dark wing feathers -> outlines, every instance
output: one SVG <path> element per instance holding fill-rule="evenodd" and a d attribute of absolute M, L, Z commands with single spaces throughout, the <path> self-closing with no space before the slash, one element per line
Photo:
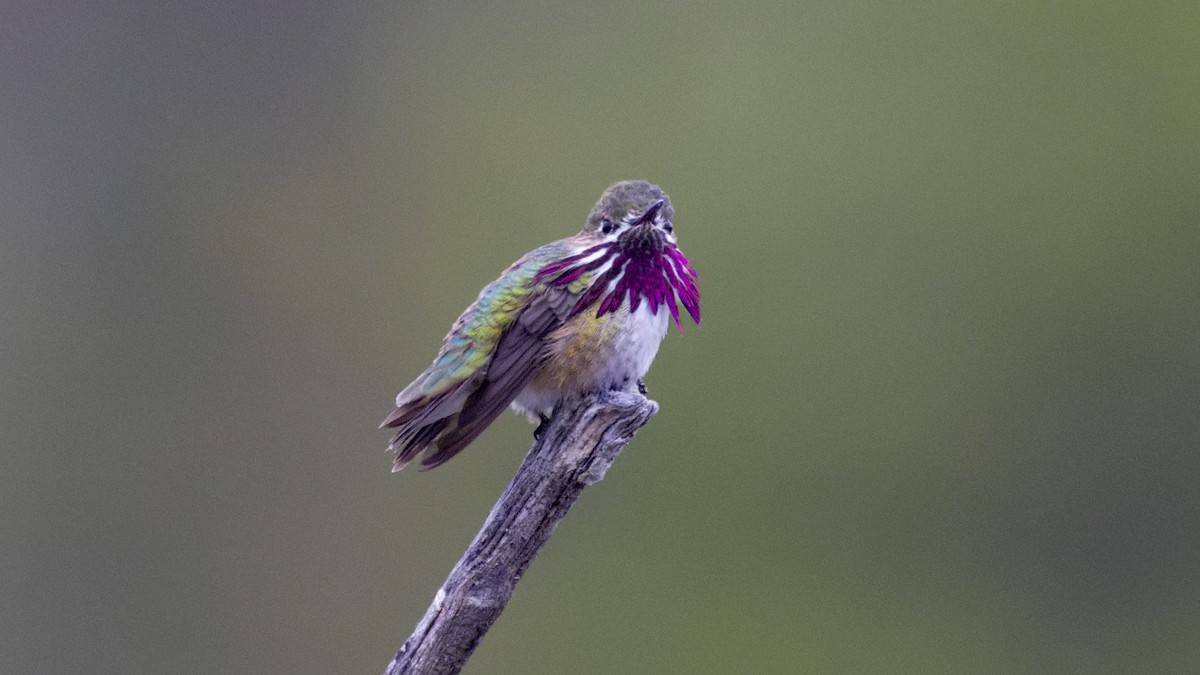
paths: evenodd
<path fill-rule="evenodd" d="M 438 420 L 423 427 L 413 427 L 415 433 L 405 444 L 403 448 L 397 448 L 397 455 L 393 467 L 393 471 L 399 471 L 413 459 L 438 436 L 455 417 L 451 416 Z"/>
<path fill-rule="evenodd" d="M 421 464 L 423 469 L 433 468 L 448 460 L 468 445 L 501 414 L 534 375 L 545 360 L 542 342 L 518 327 L 509 330 L 501 340 L 496 357 L 490 365 L 487 378 L 481 386 L 472 393 L 455 421 L 455 426 L 437 441 L 437 452 L 426 457 Z M 501 369 L 493 369 L 491 365 L 503 365 Z M 520 336 L 510 340 L 508 336 Z"/>
<path fill-rule="evenodd" d="M 547 357 L 545 346 L 548 334 L 561 325 L 562 319 L 553 311 L 556 307 L 553 301 L 565 293 L 552 292 L 553 296 L 535 302 L 521 314 L 501 339 L 494 355 L 489 363 L 483 385 L 473 393 L 464 406 L 459 421 L 459 426 L 470 425 L 492 414 L 494 407 L 503 410 L 516 397 L 545 361 Z"/>
<path fill-rule="evenodd" d="M 551 289 L 532 302 L 510 325 L 501 338 L 495 352 L 489 362 L 483 380 L 467 399 L 453 422 L 453 427 L 436 439 L 437 451 L 426 456 L 422 463 L 422 469 L 429 469 L 440 465 L 462 450 L 501 414 L 535 375 L 547 358 L 546 337 L 567 319 L 574 302 L 565 290 Z"/>
<path fill-rule="evenodd" d="M 550 288 L 545 290 L 514 318 L 500 337 L 494 352 L 486 365 L 468 379 L 451 388 L 432 395 L 408 396 L 384 421 L 381 427 L 398 428 L 389 448 L 397 453 L 393 471 L 399 471 L 429 446 L 436 446 L 436 451 L 427 453 L 421 464 L 422 469 L 433 468 L 447 461 L 470 443 L 502 413 L 534 376 L 547 359 L 546 338 L 569 317 L 574 301 L 565 289 Z M 420 391 L 423 381 L 419 380 L 409 387 L 413 392 Z"/>

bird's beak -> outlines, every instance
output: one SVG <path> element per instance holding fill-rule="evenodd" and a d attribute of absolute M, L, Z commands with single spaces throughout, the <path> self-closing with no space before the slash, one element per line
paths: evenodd
<path fill-rule="evenodd" d="M 662 231 L 654 226 L 655 218 L 666 202 L 663 200 L 659 200 L 648 208 L 638 219 L 630 230 L 621 237 L 626 245 L 635 250 L 640 250 L 648 253 L 661 252 L 665 243 L 665 237 Z"/>
<path fill-rule="evenodd" d="M 635 225 L 640 225 L 653 222 L 658 212 L 664 206 L 665 201 L 660 199 L 650 206 L 639 219 Z"/>

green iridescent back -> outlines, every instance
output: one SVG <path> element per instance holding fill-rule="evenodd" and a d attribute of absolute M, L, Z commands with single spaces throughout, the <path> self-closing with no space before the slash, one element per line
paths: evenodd
<path fill-rule="evenodd" d="M 477 300 L 460 315 L 447 335 L 442 347 L 430 368 L 402 394 L 436 395 L 466 380 L 487 363 L 505 330 L 529 303 L 531 295 L 537 286 L 545 285 L 544 281 L 534 282 L 539 269 L 571 253 L 567 240 L 560 240 L 543 246 L 527 254 L 507 269 L 500 277 L 482 290 Z M 567 291 L 577 295 L 589 284 L 591 275 L 585 275 L 568 286 Z"/>

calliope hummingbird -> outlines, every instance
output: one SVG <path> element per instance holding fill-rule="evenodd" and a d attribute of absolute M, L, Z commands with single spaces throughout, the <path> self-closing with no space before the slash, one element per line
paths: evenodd
<path fill-rule="evenodd" d="M 396 453 L 393 470 L 398 472 L 423 451 L 422 469 L 440 466 L 468 445 L 509 406 L 534 422 L 547 423 L 558 401 L 593 391 L 623 388 L 645 376 L 672 319 L 682 333 L 681 305 L 699 325 L 700 313 L 696 274 L 676 244 L 671 202 L 659 187 L 644 181 L 623 181 L 607 189 L 591 211 L 580 233 L 529 251 L 482 291 L 476 301 L 455 321 L 432 364 L 396 397 L 396 407 L 380 426 L 398 430 L 388 449 Z"/>

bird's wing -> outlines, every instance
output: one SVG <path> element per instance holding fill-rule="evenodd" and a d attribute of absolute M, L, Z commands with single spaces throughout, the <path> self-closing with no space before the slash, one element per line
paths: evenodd
<path fill-rule="evenodd" d="M 465 401 L 451 428 L 437 438 L 437 451 L 429 454 L 422 461 L 422 469 L 434 468 L 448 460 L 468 445 L 507 408 L 545 362 L 548 356 L 546 346 L 548 335 L 563 323 L 576 300 L 563 290 L 553 289 L 544 292 L 528 306 L 503 334 L 482 380 Z"/>
<path fill-rule="evenodd" d="M 484 288 L 476 302 L 458 318 L 430 368 L 398 395 L 395 409 L 380 426 L 398 428 L 390 448 L 397 453 L 394 470 L 399 470 L 427 447 L 436 443 L 436 452 L 427 453 L 421 468 L 439 466 L 467 445 L 506 408 L 545 361 L 545 337 L 566 319 L 573 305 L 570 292 L 564 288 L 548 288 L 536 279 L 536 272 L 547 263 L 562 256 L 565 246 L 559 241 L 529 253 L 506 271 L 501 278 Z"/>

